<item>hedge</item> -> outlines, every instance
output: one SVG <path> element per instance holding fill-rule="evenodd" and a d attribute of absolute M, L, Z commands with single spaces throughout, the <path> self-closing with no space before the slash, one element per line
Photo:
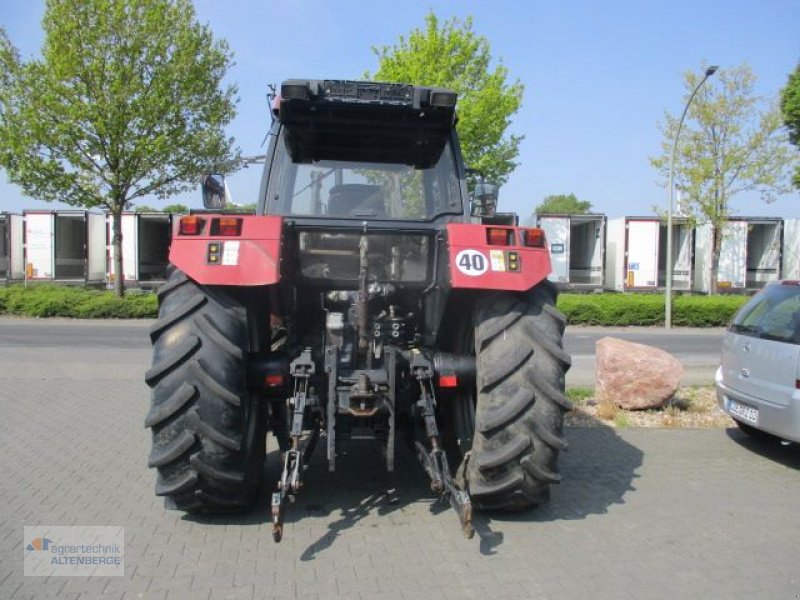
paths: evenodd
<path fill-rule="evenodd" d="M 664 296 L 659 294 L 574 294 L 564 293 L 559 296 L 558 307 L 566 316 L 570 325 L 634 326 L 664 325 L 665 309 Z M 711 296 L 696 296 L 680 295 L 673 298 L 672 323 L 676 326 L 702 327 L 725 326 L 736 312 L 749 298 L 748 296 L 719 295 Z"/>
<path fill-rule="evenodd" d="M 112 292 L 51 284 L 36 284 L 27 286 L 15 285 L 0 287 L 0 314 L 36 317 L 107 318 L 155 318 L 157 314 L 157 301 L 154 293 L 129 293 L 123 298 L 117 298 Z M 569 325 L 630 326 L 662 325 L 664 321 L 664 296 L 656 294 L 564 294 L 559 295 L 558 307 L 567 317 Z M 704 327 L 725 325 L 748 297 L 742 296 L 681 296 L 673 298 L 673 325 L 678 326 Z"/>
<path fill-rule="evenodd" d="M 12 285 L 0 288 L 0 314 L 33 317 L 106 318 L 151 318 L 157 315 L 157 300 L 154 293 L 130 293 L 122 298 L 116 297 L 113 292 L 108 291 L 62 286 L 51 284 L 34 284 L 26 287 L 22 285 Z"/>

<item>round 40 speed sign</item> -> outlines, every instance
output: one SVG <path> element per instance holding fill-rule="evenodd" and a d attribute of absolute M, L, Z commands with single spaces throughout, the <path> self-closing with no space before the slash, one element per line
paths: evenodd
<path fill-rule="evenodd" d="M 456 256 L 455 261 L 457 269 L 462 273 L 468 276 L 479 276 L 483 274 L 487 271 L 489 264 L 488 259 L 481 251 L 473 249 L 463 249 Z"/>

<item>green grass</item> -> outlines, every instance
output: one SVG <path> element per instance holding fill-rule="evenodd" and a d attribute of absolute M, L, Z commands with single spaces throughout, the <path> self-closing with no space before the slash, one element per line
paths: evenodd
<path fill-rule="evenodd" d="M 122 298 L 117 298 L 113 292 L 75 287 L 60 286 L 53 284 L 36 284 L 26 286 L 20 285 L 12 285 L 0 288 L 0 314 L 34 317 L 107 318 L 154 318 L 157 314 L 157 300 L 154 293 L 130 293 Z"/>
<path fill-rule="evenodd" d="M 587 400 L 595 396 L 594 388 L 582 387 L 576 387 L 572 388 L 566 388 L 566 397 L 576 406 L 581 406 L 585 405 Z"/>
<path fill-rule="evenodd" d="M 619 411 L 614 418 L 615 425 L 619 428 L 625 428 L 629 427 L 630 423 L 628 416 L 624 411 Z"/>
<path fill-rule="evenodd" d="M 558 308 L 566 315 L 569 325 L 638 326 L 663 325 L 664 321 L 664 296 L 659 294 L 576 294 L 564 293 L 558 297 Z M 744 296 L 716 295 L 714 296 L 675 296 L 673 303 L 673 325 L 678 326 L 702 327 L 725 326 L 737 311 L 750 297 Z"/>

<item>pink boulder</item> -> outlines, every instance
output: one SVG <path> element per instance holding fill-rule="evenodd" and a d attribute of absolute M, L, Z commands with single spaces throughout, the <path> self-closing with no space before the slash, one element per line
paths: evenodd
<path fill-rule="evenodd" d="M 612 402 L 621 408 L 631 410 L 660 408 L 674 395 L 685 369 L 677 359 L 666 351 L 647 345 L 635 343 L 612 337 L 605 337 L 596 342 L 596 394 L 598 402 Z"/>

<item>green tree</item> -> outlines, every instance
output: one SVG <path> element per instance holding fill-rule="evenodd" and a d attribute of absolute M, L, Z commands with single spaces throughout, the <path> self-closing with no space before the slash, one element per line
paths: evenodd
<path fill-rule="evenodd" d="M 235 204 L 229 207 L 227 207 L 237 212 L 248 213 L 255 213 L 257 208 L 257 203 L 247 203 L 245 204 L 237 205 Z"/>
<path fill-rule="evenodd" d="M 785 125 L 789 131 L 789 138 L 792 143 L 800 148 L 800 64 L 799 62 L 793 73 L 790 74 L 788 82 L 781 94 L 781 108 Z M 794 178 L 794 185 L 800 189 L 800 165 L 798 165 L 795 171 Z"/>
<path fill-rule="evenodd" d="M 0 90 L 7 89 L 11 86 L 18 72 L 20 61 L 19 54 L 10 41 L 4 29 L 0 26 L 0 68 Z M 4 102 L 4 97 L 0 94 L 0 118 L 5 114 L 7 102 Z"/>
<path fill-rule="evenodd" d="M 524 88 L 518 79 L 509 85 L 507 68 L 500 62 L 493 67 L 488 39 L 473 32 L 472 19 L 468 17 L 463 23 L 456 17 L 441 23 L 432 11 L 425 17 L 425 27 L 412 30 L 407 38 L 402 35 L 395 46 L 372 47 L 379 60 L 379 68 L 374 74 L 366 73 L 365 78 L 383 81 L 445 87 L 458 93 L 458 131 L 466 164 L 478 170 L 489 180 L 502 185 L 517 165 L 514 161 L 518 154 L 522 136 L 505 134 L 511 122 L 511 117 L 520 109 Z"/>
<path fill-rule="evenodd" d="M 137 213 L 154 212 L 158 212 L 158 209 L 155 208 L 148 205 L 143 204 L 139 204 L 137 203 L 134 207 L 134 211 Z"/>
<path fill-rule="evenodd" d="M 729 69 L 719 69 L 714 77 L 701 87 L 690 106 L 679 141 L 674 172 L 675 186 L 684 190 L 689 215 L 712 226 L 711 293 L 716 293 L 720 252 L 724 225 L 730 214 L 730 202 L 734 196 L 743 192 L 757 193 L 767 202 L 774 200 L 775 196 L 790 191 L 789 178 L 792 156 L 777 104 L 754 93 L 755 76 L 747 64 Z M 664 123 L 659 126 L 664 135 L 661 155 L 650 159 L 667 181 L 673 144 L 679 121 L 678 117 L 666 112 Z M 684 74 L 685 102 L 705 73 L 704 67 L 699 73 L 689 71 Z"/>
<path fill-rule="evenodd" d="M 166 206 L 161 210 L 164 212 L 174 214 L 189 214 L 190 210 L 188 206 L 178 203 L 174 203 L 176 204 L 171 204 Z"/>
<path fill-rule="evenodd" d="M 113 214 L 113 243 L 115 247 L 115 291 L 123 295 L 121 214 L 137 200 L 155 193 L 164 198 L 196 186 L 203 172 L 229 172 L 237 165 L 238 151 L 223 130 L 235 114 L 236 88 L 221 84 L 233 58 L 225 41 L 215 41 L 209 27 L 197 23 L 191 0 L 47 0 L 43 22 L 45 37 L 40 59 L 23 62 L 6 37 L 0 35 L 0 165 L 7 170 L 9 179 L 31 197 L 86 207 L 103 207 Z"/>
<path fill-rule="evenodd" d="M 546 196 L 541 204 L 537 205 L 534 212 L 539 215 L 546 214 L 585 214 L 589 212 L 591 208 L 591 203 L 587 201 L 579 201 L 575 195 L 571 194 L 559 194 Z"/>

